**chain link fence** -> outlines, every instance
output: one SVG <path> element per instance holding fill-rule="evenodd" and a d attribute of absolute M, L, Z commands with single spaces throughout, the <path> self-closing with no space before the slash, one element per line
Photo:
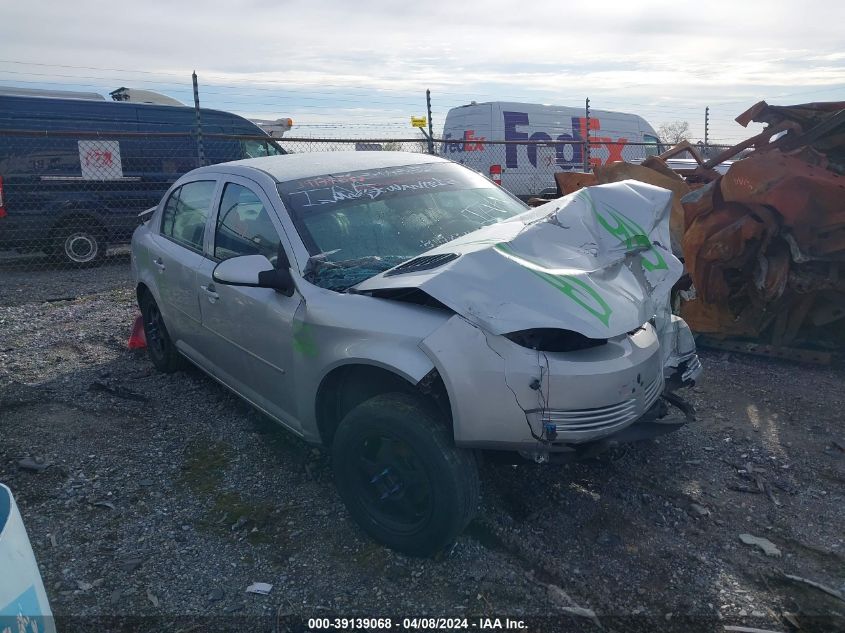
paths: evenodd
<path fill-rule="evenodd" d="M 346 139 L 282 138 L 278 143 L 290 153 L 337 151 L 405 151 L 435 154 L 462 164 L 490 178 L 518 197 L 525 199 L 558 195 L 553 174 L 561 171 L 584 172 L 605 164 L 617 161 L 640 163 L 647 157 L 657 155 L 666 150 L 664 146 L 653 143 L 602 140 L 580 141 L 492 141 L 485 139 L 466 138 L 461 140 L 445 139 L 396 139 L 367 140 Z M 696 166 L 689 153 L 671 160 L 673 168 L 691 169 Z M 705 158 L 718 153 L 729 146 L 708 145 L 697 149 Z"/>
<path fill-rule="evenodd" d="M 589 147 L 582 141 L 507 142 L 478 139 L 317 139 L 206 134 L 201 139 L 189 133 L 164 133 L 28 132 L 0 130 L 0 278 L 6 269 L 49 270 L 95 267 L 109 262 L 126 265 L 129 239 L 140 221 L 139 213 L 157 204 L 174 180 L 200 165 L 276 154 L 339 151 L 397 151 L 436 154 L 463 164 L 490 178 L 521 198 L 555 195 L 554 173 L 560 171 L 584 171 L 616 159 L 636 163 L 661 150 L 656 144 L 591 141 Z"/>
<path fill-rule="evenodd" d="M 180 133 L 109 133 L 56 131 L 42 133 L 0 130 L 0 269 L 13 267 L 40 268 L 72 267 L 76 268 L 97 266 L 123 252 L 139 222 L 139 213 L 156 205 L 173 182 L 185 173 L 199 166 L 203 155 L 206 164 L 284 153 L 271 138 L 206 134 L 200 143 L 195 135 Z"/>

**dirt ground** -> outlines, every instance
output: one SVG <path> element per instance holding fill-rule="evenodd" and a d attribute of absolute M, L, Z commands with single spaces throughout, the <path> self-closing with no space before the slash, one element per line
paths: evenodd
<path fill-rule="evenodd" d="M 136 310 L 125 261 L 119 258 L 99 271 L 0 273 L 0 481 L 12 488 L 29 533 L 54 612 L 65 618 L 95 616 L 257 617 L 255 631 L 277 628 L 276 616 L 554 616 L 557 630 L 723 630 L 732 624 L 784 632 L 842 630 L 845 612 L 845 439 L 842 411 L 845 398 L 845 368 L 809 366 L 703 350 L 704 377 L 689 394 L 700 420 L 675 434 L 570 466 L 482 464 L 482 508 L 467 532 L 437 560 L 407 558 L 374 544 L 351 522 L 334 489 L 328 457 L 282 431 L 195 369 L 166 376 L 155 372 L 143 352 L 128 351 L 126 341 Z M 767 539 L 777 550 L 770 555 L 739 538 L 744 534 Z M 246 587 L 256 581 L 274 585 L 269 596 L 246 594 Z M 35 472 L 20 465 L 28 456 L 49 465 Z M 828 592 L 785 574 L 822 584 Z"/>

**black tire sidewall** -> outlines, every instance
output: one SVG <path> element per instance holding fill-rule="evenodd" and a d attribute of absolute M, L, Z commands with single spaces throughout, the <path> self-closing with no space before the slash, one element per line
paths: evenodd
<path fill-rule="evenodd" d="M 140 303 L 144 333 L 148 343 L 147 348 L 148 356 L 155 367 L 160 371 L 167 373 L 171 373 L 177 369 L 180 359 L 179 354 L 172 342 L 161 315 L 160 309 L 154 299 L 149 294 L 145 294 Z M 151 310 L 155 309 L 159 312 L 161 327 L 160 335 L 163 339 L 163 349 L 160 357 L 149 344 L 150 336 L 149 338 L 148 324 Z"/>
<path fill-rule="evenodd" d="M 425 556 L 434 554 L 454 539 L 466 525 L 475 508 L 466 508 L 466 499 L 474 496 L 464 491 L 465 486 L 478 485 L 465 477 L 467 455 L 453 445 L 447 426 L 414 397 L 403 394 L 389 394 L 375 397 L 355 407 L 341 422 L 333 441 L 333 465 L 337 488 L 350 513 L 359 525 L 375 539 L 396 550 L 413 555 Z M 427 520 L 415 531 L 398 533 L 377 522 L 367 510 L 361 500 L 355 460 L 357 452 L 352 448 L 372 434 L 399 438 L 413 451 L 424 470 L 430 485 L 432 508 Z"/>

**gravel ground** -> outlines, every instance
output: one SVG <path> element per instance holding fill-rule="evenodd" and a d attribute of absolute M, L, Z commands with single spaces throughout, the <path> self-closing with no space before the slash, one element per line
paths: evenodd
<path fill-rule="evenodd" d="M 129 282 L 129 273 L 128 269 L 129 255 L 128 246 L 120 246 L 110 250 L 105 265 L 94 270 L 76 270 L 65 267 L 40 254 L 23 255 L 8 251 L 0 251 L 0 306 L 20 305 L 75 298 L 82 295 L 89 295 L 117 288 L 126 288 Z"/>
<path fill-rule="evenodd" d="M 724 353 L 702 352 L 705 374 L 690 394 L 701 420 L 675 434 L 571 466 L 482 465 L 483 497 L 479 517 L 449 551 L 435 560 L 407 558 L 372 543 L 349 519 L 334 489 L 328 457 L 278 428 L 195 369 L 166 376 L 155 372 L 143 353 L 128 351 L 125 344 L 136 309 L 124 259 L 87 271 L 0 272 L 0 480 L 13 489 L 32 542 L 54 612 L 60 616 L 259 616 L 260 630 L 278 614 L 370 616 L 567 615 L 555 626 L 589 630 L 720 630 L 729 623 L 774 630 L 835 631 L 845 616 L 845 601 L 783 575 L 791 573 L 845 593 L 845 443 L 841 413 L 845 396 L 845 368 L 796 365 Z M 781 553 L 772 557 L 739 539 L 743 533 L 768 539 Z M 20 467 L 21 458 L 43 459 L 50 466 L 37 473 Z M 256 580 L 274 585 L 266 597 L 244 592 Z"/>

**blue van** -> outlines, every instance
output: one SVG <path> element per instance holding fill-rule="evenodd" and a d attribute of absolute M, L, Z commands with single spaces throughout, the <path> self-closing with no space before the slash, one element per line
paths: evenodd
<path fill-rule="evenodd" d="M 186 107 L 35 96 L 0 96 L 0 248 L 29 252 L 41 251 L 75 267 L 102 264 L 108 245 L 127 243 L 139 222 L 138 213 L 156 205 L 175 179 L 200 165 L 195 108 Z M 207 164 L 285 153 L 262 129 L 244 118 L 222 111 L 201 109 L 203 162 Z"/>

